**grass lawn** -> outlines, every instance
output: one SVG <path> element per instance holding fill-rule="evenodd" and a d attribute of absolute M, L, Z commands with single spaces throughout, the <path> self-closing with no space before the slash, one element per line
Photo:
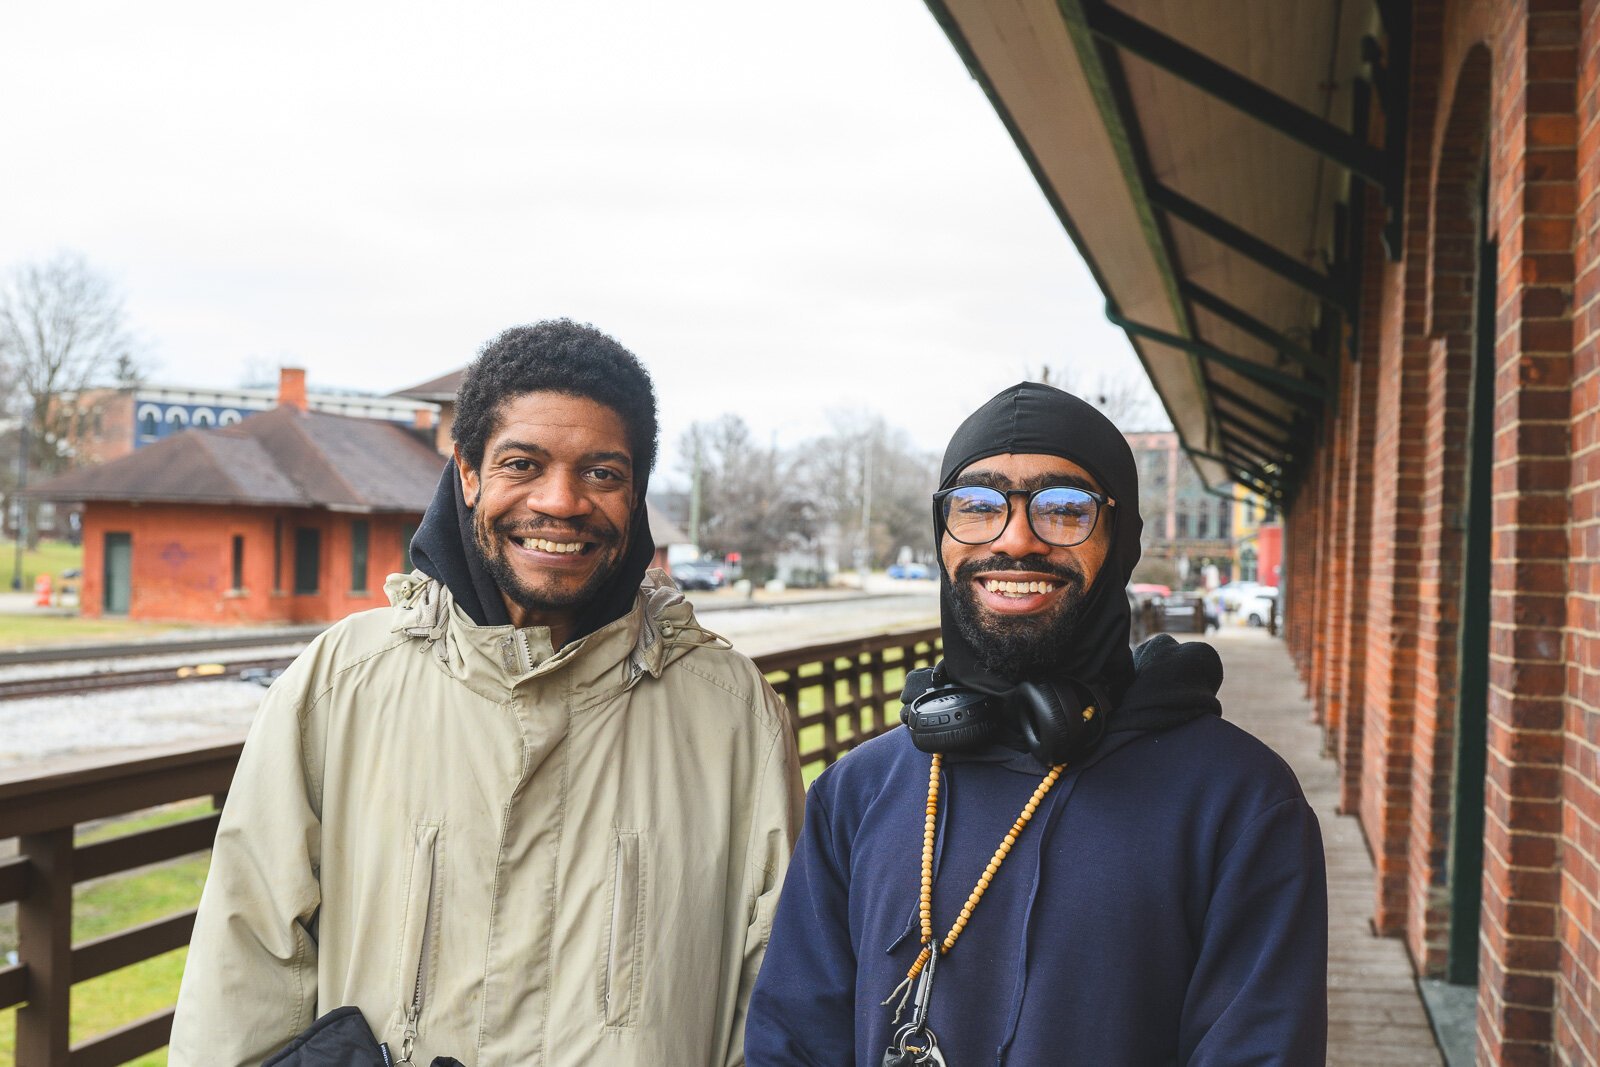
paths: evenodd
<path fill-rule="evenodd" d="M 74 893 L 74 943 L 113 933 L 196 906 L 209 864 L 209 853 L 79 887 Z M 77 1043 L 174 1004 L 188 949 L 182 948 L 73 986 L 70 1038 Z M 104 824 L 77 836 L 79 845 L 186 819 L 212 810 L 209 800 L 161 808 L 128 819 Z M 12 1064 L 15 1056 L 15 1009 L 0 1011 L 0 1064 Z M 0 925 L 0 954 L 16 949 L 15 928 L 9 924 Z M 131 1061 L 141 1067 L 165 1066 L 168 1056 L 162 1051 Z"/>
<path fill-rule="evenodd" d="M 71 568 L 81 568 L 83 564 L 83 548 L 63 541 L 41 541 L 37 550 L 24 552 L 22 567 L 25 590 L 32 591 L 34 578 L 41 573 L 49 573 L 58 586 L 62 571 Z M 0 589 L 10 590 L 16 569 L 15 542 L 2 542 L 0 546 Z"/>
<path fill-rule="evenodd" d="M 73 616 L 15 614 L 0 614 L 0 650 L 23 647 L 137 640 L 187 626 L 177 623 L 155 623 L 122 619 L 84 619 Z"/>

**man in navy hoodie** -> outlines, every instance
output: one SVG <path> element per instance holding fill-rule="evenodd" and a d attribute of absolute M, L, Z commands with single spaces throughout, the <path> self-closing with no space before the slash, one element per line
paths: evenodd
<path fill-rule="evenodd" d="M 1059 390 L 1028 382 L 1000 393 L 961 425 L 946 452 L 932 513 L 940 550 L 943 661 L 907 679 L 904 728 L 870 741 L 825 772 L 814 785 L 751 1005 L 745 1041 L 749 1065 L 1129 1065 L 1312 1065 L 1326 1062 L 1326 871 L 1318 826 L 1292 771 L 1266 745 L 1220 718 L 1221 663 L 1211 646 L 1159 636 L 1130 652 L 1126 584 L 1140 554 L 1137 467 L 1121 433 L 1093 407 Z"/>

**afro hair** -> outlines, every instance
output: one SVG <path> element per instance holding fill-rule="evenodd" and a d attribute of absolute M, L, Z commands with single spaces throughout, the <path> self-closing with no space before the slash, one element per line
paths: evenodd
<path fill-rule="evenodd" d="M 452 434 L 463 456 L 474 469 L 479 467 L 504 403 L 527 393 L 546 391 L 588 398 L 615 410 L 627 429 L 636 472 L 647 474 L 654 468 L 658 431 L 655 395 L 650 376 L 637 357 L 611 337 L 590 325 L 559 318 L 510 328 L 484 346 L 464 374 L 457 395 Z"/>

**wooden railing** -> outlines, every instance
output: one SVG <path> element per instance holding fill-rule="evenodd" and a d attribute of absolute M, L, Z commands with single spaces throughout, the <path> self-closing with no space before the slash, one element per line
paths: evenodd
<path fill-rule="evenodd" d="M 801 761 L 809 776 L 834 761 L 849 748 L 899 725 L 900 678 L 909 667 L 930 665 L 938 654 L 940 631 L 934 628 L 808 647 L 759 657 L 755 661 L 786 704 L 798 741 Z"/>
<path fill-rule="evenodd" d="M 0 862 L 0 905 L 17 904 L 18 962 L 0 968 L 0 1011 L 16 1006 L 16 1064 L 20 1067 L 99 1067 L 123 1063 L 163 1047 L 169 1040 L 173 1009 L 167 1008 L 75 1045 L 70 1044 L 70 1005 L 73 985 L 187 945 L 196 916 L 191 909 L 93 940 L 72 944 L 74 885 L 208 850 L 220 817 L 213 813 L 87 845 L 74 843 L 77 825 L 198 797 L 212 797 L 219 812 L 244 742 L 238 739 L 149 750 L 134 759 L 98 758 L 23 777 L 0 777 L 0 843 L 15 838 L 19 855 Z M 900 677 L 907 668 L 931 664 L 939 649 L 937 628 L 831 643 L 757 657 L 755 662 L 786 702 L 808 776 L 863 741 L 898 725 Z"/>

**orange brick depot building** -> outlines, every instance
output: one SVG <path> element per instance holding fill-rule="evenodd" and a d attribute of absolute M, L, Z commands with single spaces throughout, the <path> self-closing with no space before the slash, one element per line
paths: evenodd
<path fill-rule="evenodd" d="M 387 603 L 382 587 L 387 574 L 410 569 L 409 544 L 445 462 L 432 446 L 432 429 L 413 431 L 395 423 L 307 411 L 291 388 L 277 408 L 224 428 L 186 431 L 107 463 L 72 472 L 38 486 L 33 495 L 84 502 L 84 572 L 80 600 L 84 616 L 124 615 L 132 618 L 210 623 L 321 622 Z"/>
<path fill-rule="evenodd" d="M 1195 468 L 1214 490 L 1242 482 L 1286 512 L 1284 591 L 1287 641 L 1340 770 L 1342 811 L 1357 818 L 1375 859 L 1372 928 L 1406 945 L 1439 1030 L 1445 999 L 1463 1004 L 1478 1064 L 1600 1064 L 1600 0 L 1114 0 L 928 0 L 928 6 L 1002 119 L 1149 373 Z"/>

